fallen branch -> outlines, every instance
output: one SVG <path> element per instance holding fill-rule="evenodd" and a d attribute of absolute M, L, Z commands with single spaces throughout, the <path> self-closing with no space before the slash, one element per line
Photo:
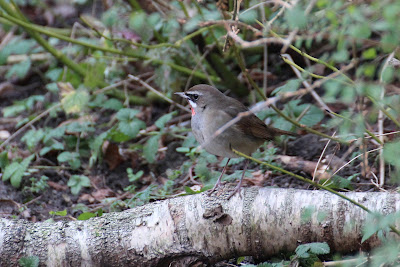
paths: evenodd
<path fill-rule="evenodd" d="M 119 213 L 111 213 L 85 221 L 32 223 L 22 220 L 14 220 L 0 219 L 0 266 L 18 266 L 18 261 L 21 257 L 38 256 L 41 265 L 57 266 L 168 266 L 172 263 L 176 266 L 188 266 L 195 263 L 211 264 L 222 260 L 249 254 L 259 260 L 266 259 L 285 251 L 293 251 L 299 244 L 313 242 L 328 242 L 332 252 L 352 252 L 362 250 L 369 250 L 381 244 L 375 235 L 363 243 L 361 230 L 366 222 L 367 212 L 335 195 L 322 191 L 279 189 L 254 187 L 241 190 L 241 197 L 237 194 L 228 201 L 226 199 L 230 192 L 225 187 L 209 198 L 205 193 L 166 200 L 152 203 Z M 370 209 L 382 213 L 393 213 L 400 210 L 400 195 L 388 193 L 360 193 L 350 192 L 345 195 L 362 203 Z M 312 210 L 308 219 L 304 215 L 307 210 Z"/>

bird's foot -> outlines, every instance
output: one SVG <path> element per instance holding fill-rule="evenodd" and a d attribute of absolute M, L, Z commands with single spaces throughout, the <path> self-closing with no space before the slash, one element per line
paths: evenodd
<path fill-rule="evenodd" d="M 240 193 L 242 182 L 242 180 L 240 180 L 238 184 L 231 193 L 228 197 L 227 200 L 228 200 L 237 193 L 239 193 L 240 198 L 241 197 Z"/>

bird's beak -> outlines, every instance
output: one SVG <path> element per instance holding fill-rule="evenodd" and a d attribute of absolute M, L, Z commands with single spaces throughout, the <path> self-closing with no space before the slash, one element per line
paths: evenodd
<path fill-rule="evenodd" d="M 183 98 L 188 99 L 188 96 L 183 92 L 178 92 L 174 93 L 174 94 L 178 95 Z"/>

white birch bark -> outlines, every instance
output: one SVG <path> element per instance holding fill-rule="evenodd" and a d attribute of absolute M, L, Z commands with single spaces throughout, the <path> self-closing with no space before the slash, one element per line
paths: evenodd
<path fill-rule="evenodd" d="M 235 257 L 249 255 L 261 260 L 266 259 L 281 252 L 293 251 L 300 244 L 312 242 L 327 242 L 333 252 L 348 252 L 362 250 L 368 250 L 379 245 L 379 240 L 374 236 L 361 245 L 362 227 L 366 221 L 367 213 L 358 207 L 328 192 L 270 188 L 258 188 L 254 187 L 241 190 L 241 198 L 237 195 L 225 202 L 225 198 L 230 193 L 225 191 L 219 197 L 202 194 L 175 198 L 148 204 L 144 206 L 118 213 L 111 213 L 85 221 L 80 221 L 31 223 L 27 221 L 0 219 L 0 266 L 18 266 L 18 258 L 35 255 L 39 257 L 41 266 L 187 266 L 196 263 L 208 264 Z M 399 211 L 400 195 L 396 193 L 358 193 L 352 192 L 345 195 L 376 211 L 386 214 Z M 304 218 L 307 213 L 312 215 L 308 218 Z"/>

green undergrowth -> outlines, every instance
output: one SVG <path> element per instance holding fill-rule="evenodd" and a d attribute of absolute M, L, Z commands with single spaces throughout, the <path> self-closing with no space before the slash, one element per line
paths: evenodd
<path fill-rule="evenodd" d="M 65 187 L 73 200 L 62 213 L 53 212 L 50 216 L 73 216 L 79 219 L 88 219 L 112 211 L 120 211 L 157 200 L 203 192 L 213 186 L 226 162 L 202 150 L 190 132 L 187 111 L 177 104 L 186 105 L 173 95 L 199 83 L 211 84 L 250 106 L 259 105 L 267 96 L 275 106 L 256 111 L 258 116 L 274 127 L 299 133 L 302 139 L 307 134 L 319 135 L 321 144 L 314 149 L 321 150 L 328 141 L 327 150 L 341 160 L 342 172 L 337 173 L 332 160 L 323 161 L 326 155 L 305 156 L 292 149 L 292 154 L 303 160 L 327 163 L 326 175 L 319 179 L 311 172 L 296 172 L 337 191 L 389 190 L 397 191 L 400 175 L 400 141 L 396 138 L 400 125 L 399 85 L 400 1 L 391 0 L 363 2 L 317 0 L 279 3 L 272 5 L 256 0 L 243 0 L 237 15 L 233 10 L 235 1 L 163 1 L 162 5 L 148 1 L 115 1 L 93 18 L 91 1 L 74 1 L 69 4 L 76 10 L 83 10 L 79 17 L 77 12 L 67 19 L 60 15 L 52 18 L 58 23 L 41 26 L 46 22 L 36 19 L 53 8 L 45 1 L 0 1 L 0 25 L 4 33 L 14 33 L 0 45 L 0 83 L 10 82 L 12 86 L 0 91 L 1 130 L 9 134 L 0 140 L 0 167 L 4 186 L 17 193 L 22 206 L 39 197 L 48 195 L 54 183 Z M 373 267 L 385 263 L 396 263 L 400 248 L 386 235 L 399 219 L 397 213 L 384 215 L 372 213 L 371 224 L 365 228 L 363 242 L 376 233 L 383 245 L 369 254 L 359 254 L 351 263 L 368 261 Z M 327 243 L 300 244 L 295 253 L 286 258 L 259 266 L 288 266 L 296 261 L 303 266 L 321 266 L 321 260 L 344 260 L 344 256 L 331 254 Z M 264 145 L 252 155 L 259 160 L 285 168 L 279 157 L 296 138 L 281 137 Z M 240 178 L 245 159 L 231 159 L 224 181 L 235 182 Z M 274 178 L 281 173 L 253 163 L 246 174 L 246 178 L 254 178 L 258 169 Z M 235 38 L 226 38 L 228 21 L 238 20 Z M 101 189 L 110 189 L 102 196 L 92 196 Z M 282 50 L 282 40 L 290 41 L 286 51 Z M 310 95 L 307 83 L 316 88 Z M 34 9 L 38 16 L 32 17 L 29 9 Z M 285 54 L 289 54 L 294 62 L 288 61 Z M 35 263 L 36 258 L 26 259 Z M 55 211 L 65 207 L 53 207 Z"/>

